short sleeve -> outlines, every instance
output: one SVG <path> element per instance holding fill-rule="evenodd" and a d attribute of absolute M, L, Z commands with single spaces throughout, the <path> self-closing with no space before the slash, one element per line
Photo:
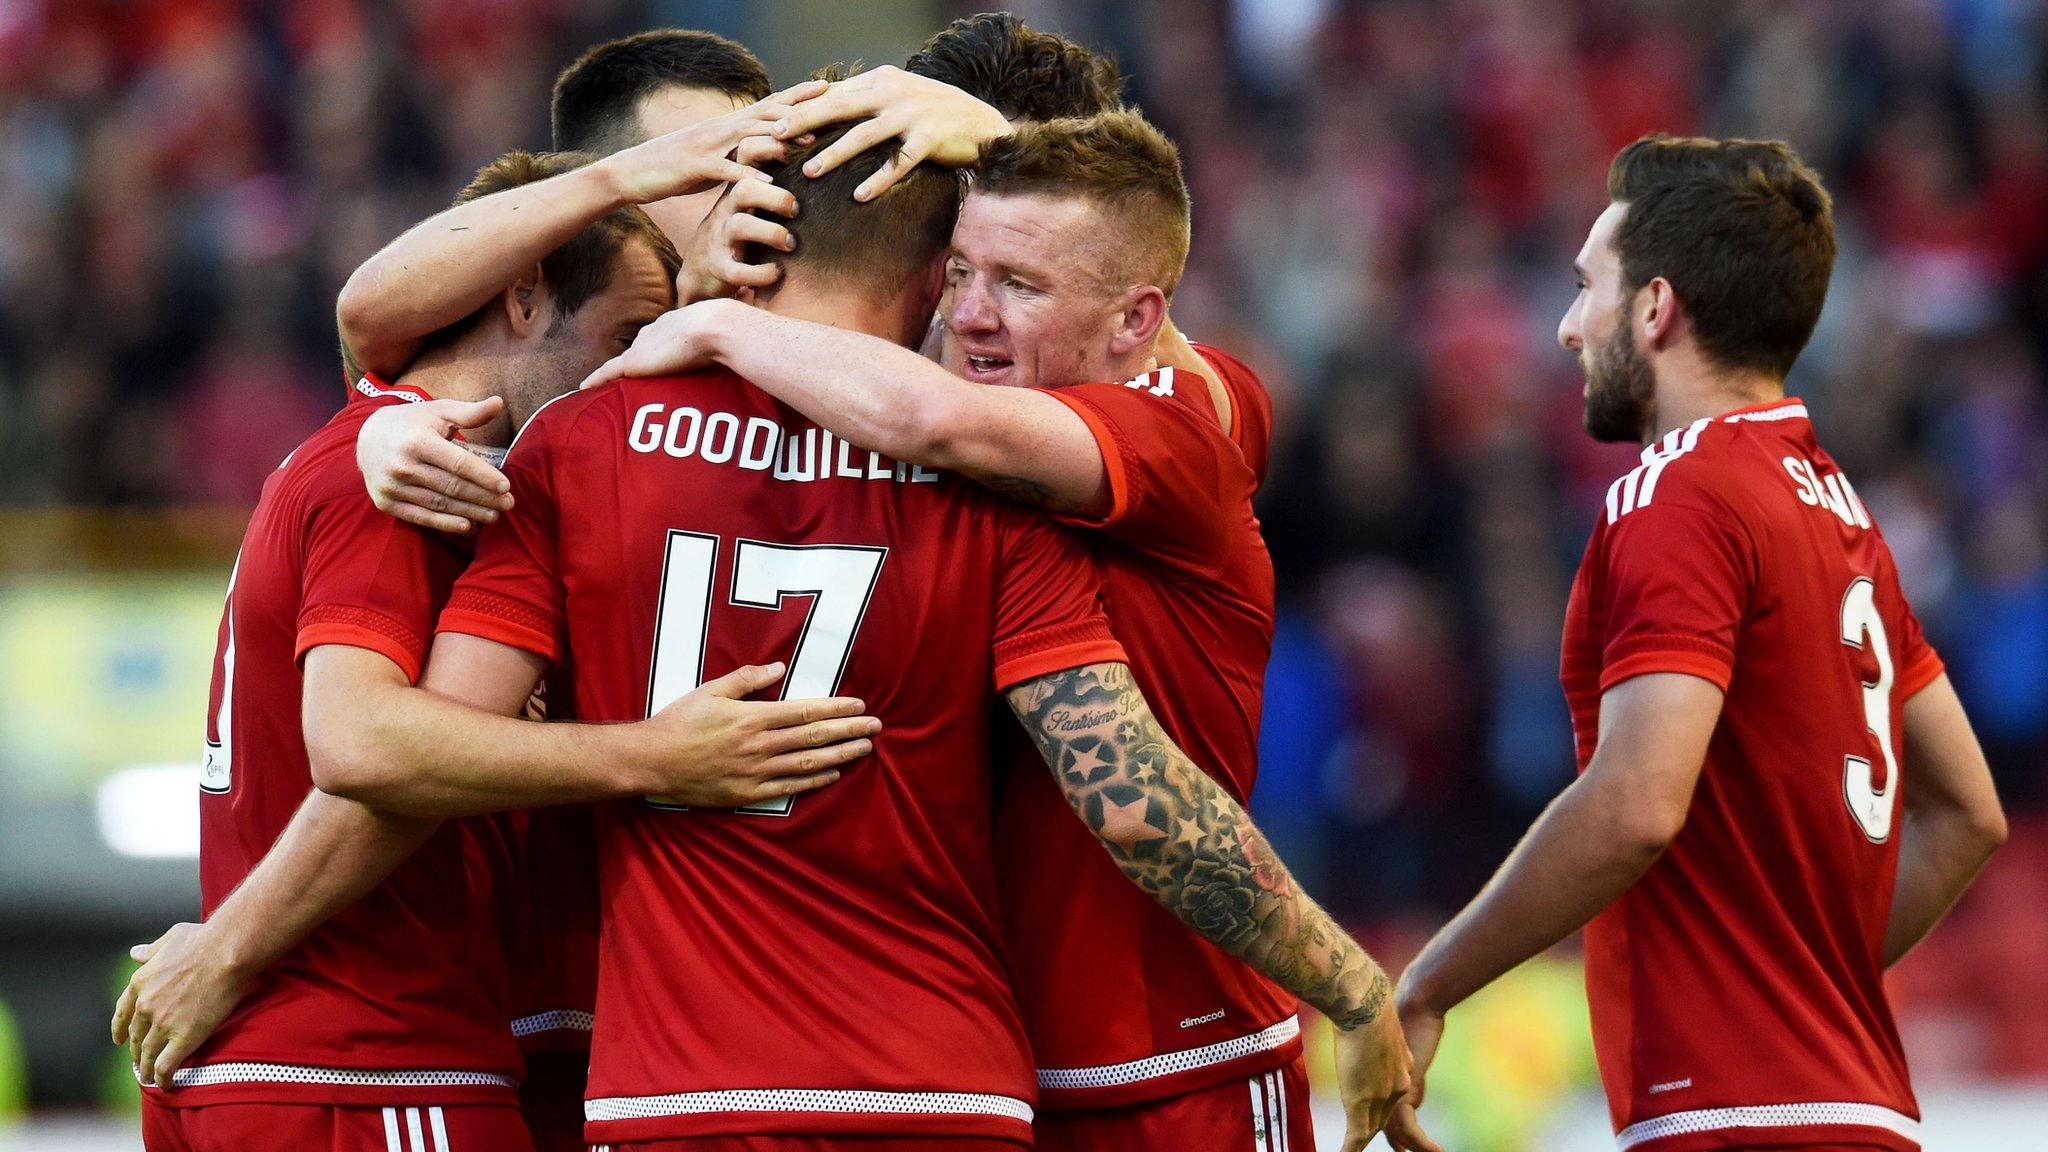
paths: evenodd
<path fill-rule="evenodd" d="M 1004 504 L 994 505 L 1000 539 L 994 610 L 994 687 L 998 692 L 1051 673 L 1097 663 L 1128 661 L 1123 649 L 1112 635 L 1101 602 L 1102 577 L 1092 555 L 1081 542 L 1043 516 Z"/>
<path fill-rule="evenodd" d="M 1889 581 L 1900 605 L 1901 626 L 1896 644 L 1897 658 L 1895 697 L 1902 701 L 1909 699 L 1939 678 L 1945 671 L 1945 664 L 1931 644 L 1925 638 L 1921 624 L 1903 594 L 1895 571 L 1889 574 Z"/>
<path fill-rule="evenodd" d="M 556 452 L 548 411 L 537 413 L 519 436 L 503 467 L 515 501 L 511 512 L 480 530 L 474 559 L 458 581 L 438 624 L 438 631 L 473 635 L 534 653 L 559 664 L 566 648 L 564 620 L 565 594 L 559 563 L 559 521 L 553 467 Z"/>
<path fill-rule="evenodd" d="M 1732 679 L 1738 635 L 1756 580 L 1755 555 L 1745 528 L 1728 512 L 1702 500 L 1660 493 L 1657 501 L 1626 513 L 1604 528 L 1602 588 L 1607 625 L 1600 682 L 1602 692 L 1629 678 L 1657 672 L 1684 673 L 1708 680 L 1725 691 Z"/>
<path fill-rule="evenodd" d="M 1257 483 L 1242 453 L 1210 416 L 1175 395 L 1175 388 L 1201 384 L 1177 378 L 1173 368 L 1165 367 L 1123 384 L 1086 384 L 1055 390 L 1049 394 L 1076 412 L 1088 426 L 1102 453 L 1112 498 L 1111 510 L 1100 519 L 1066 518 L 1075 527 L 1101 531 L 1134 548 L 1184 567 L 1212 570 L 1221 563 L 1233 538 L 1232 529 Z"/>
<path fill-rule="evenodd" d="M 463 557 L 453 547 L 425 531 L 380 513 L 353 475 L 342 492 L 312 505 L 307 524 L 294 657 L 301 660 L 314 647 L 333 644 L 363 648 L 388 657 L 413 683 L 419 679 L 432 633 L 436 608 L 461 569 Z"/>

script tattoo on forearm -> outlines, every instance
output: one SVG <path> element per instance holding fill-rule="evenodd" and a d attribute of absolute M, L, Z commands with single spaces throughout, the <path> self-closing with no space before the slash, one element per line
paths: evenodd
<path fill-rule="evenodd" d="M 1160 727 L 1124 664 L 1090 666 L 1043 677 L 1011 690 L 1007 700 L 1037 745 L 1069 803 L 1101 841 L 1124 873 L 1194 930 L 1290 990 L 1346 1029 L 1374 1021 L 1385 1008 L 1391 989 L 1385 972 L 1302 891 L 1238 802 L 1185 756 Z"/>

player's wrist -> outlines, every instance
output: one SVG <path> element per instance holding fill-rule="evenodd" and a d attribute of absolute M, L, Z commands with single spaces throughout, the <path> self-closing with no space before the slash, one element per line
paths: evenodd
<path fill-rule="evenodd" d="M 277 959 L 278 951 L 246 932 L 237 930 L 233 920 L 217 917 L 198 926 L 194 951 L 223 978 L 236 984 L 247 984 Z"/>
<path fill-rule="evenodd" d="M 624 167 L 630 149 L 603 158 L 575 170 L 565 177 L 588 198 L 599 214 L 638 203 L 631 191 L 632 182 Z"/>

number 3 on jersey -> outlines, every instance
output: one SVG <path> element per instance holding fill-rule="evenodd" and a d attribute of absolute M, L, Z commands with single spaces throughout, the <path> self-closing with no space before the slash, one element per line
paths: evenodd
<path fill-rule="evenodd" d="M 1867 730 L 1876 740 L 1884 764 L 1881 788 L 1875 778 L 1874 766 L 1868 758 L 1851 754 L 1845 757 L 1843 789 L 1848 809 L 1865 836 L 1874 843 L 1886 842 L 1892 829 L 1900 776 L 1893 746 L 1891 711 L 1894 670 L 1887 635 L 1875 602 L 1875 589 L 1872 580 L 1860 576 L 1851 583 L 1843 599 L 1840 621 L 1841 642 L 1860 651 L 1868 648 L 1877 661 L 1877 680 L 1860 682 Z"/>
<path fill-rule="evenodd" d="M 885 547 L 836 545 L 785 545 L 740 538 L 734 557 L 730 605 L 780 612 L 788 597 L 810 597 L 804 621 L 778 699 L 813 699 L 835 695 L 887 553 Z M 703 682 L 720 537 L 671 529 L 667 534 L 646 713 L 651 716 Z M 791 811 L 791 796 L 734 809 L 744 813 L 786 815 Z"/>

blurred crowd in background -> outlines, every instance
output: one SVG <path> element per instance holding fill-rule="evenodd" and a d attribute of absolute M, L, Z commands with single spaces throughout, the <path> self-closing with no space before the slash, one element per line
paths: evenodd
<path fill-rule="evenodd" d="M 1394 957 L 1472 892 L 1573 769 L 1570 727 L 1555 675 L 1565 593 L 1601 495 L 1635 450 L 1590 442 L 1579 428 L 1581 374 L 1554 334 L 1574 291 L 1570 262 L 1605 198 L 1607 159 L 1644 131 L 1785 137 L 1823 172 L 1835 196 L 1841 253 L 1822 327 L 1789 384 L 1879 520 L 1989 752 L 2018 833 L 1965 907 L 1898 979 L 1918 1072 L 2048 1074 L 2048 997 L 2030 996 L 2048 948 L 2048 188 L 2048 11 L 2036 0 L 1845 0 L 1597 3 L 1590 0 L 1258 0 L 1158 3 L 1015 3 L 1026 18 L 1117 54 L 1134 100 L 1181 144 L 1196 207 L 1193 261 L 1172 307 L 1182 329 L 1250 360 L 1275 392 L 1276 447 L 1260 510 L 1280 578 L 1282 616 L 1269 687 L 1258 814 L 1318 894 Z M 249 505 L 279 459 L 343 400 L 332 305 L 345 276 L 372 250 L 445 203 L 473 169 L 505 149 L 544 146 L 551 75 L 588 42 L 663 23 L 714 28 L 755 44 L 788 84 L 803 70 L 757 5 L 553 0 L 0 0 L 0 503 L 22 506 Z M 903 57 L 949 17 L 987 5 L 881 4 Z"/>

